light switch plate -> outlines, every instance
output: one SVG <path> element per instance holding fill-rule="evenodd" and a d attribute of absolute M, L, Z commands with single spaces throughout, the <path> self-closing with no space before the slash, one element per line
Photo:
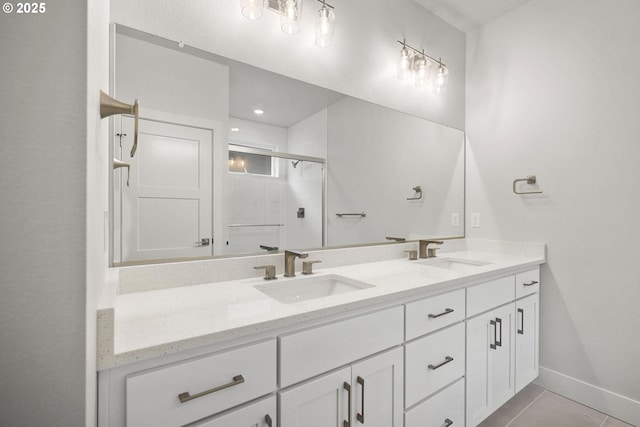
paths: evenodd
<path fill-rule="evenodd" d="M 479 228 L 480 226 L 480 213 L 472 213 L 471 218 L 471 227 L 475 228 Z"/>
<path fill-rule="evenodd" d="M 459 227 L 460 223 L 460 218 L 459 213 L 452 213 L 451 218 L 451 226 L 454 227 Z"/>

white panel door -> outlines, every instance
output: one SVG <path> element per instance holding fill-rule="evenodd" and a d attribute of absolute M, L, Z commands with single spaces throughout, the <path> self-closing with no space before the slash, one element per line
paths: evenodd
<path fill-rule="evenodd" d="M 403 348 L 397 348 L 359 363 L 352 366 L 352 416 L 351 425 L 367 427 L 403 427 Z"/>
<path fill-rule="evenodd" d="M 127 135 L 122 139 L 123 161 L 131 163 L 130 186 L 126 185 L 127 173 L 122 173 L 122 187 L 121 261 L 127 261 L 212 255 L 212 153 L 213 135 L 211 130 L 140 119 L 137 151 L 132 159 L 130 155 L 134 123 L 132 117 L 122 117 L 122 132 Z M 208 244 L 202 245 L 202 239 L 210 239 Z"/>
<path fill-rule="evenodd" d="M 515 364 L 516 372 L 515 377 L 516 393 L 518 392 L 537 377 L 539 370 L 538 366 L 539 344 L 539 294 L 536 293 L 516 302 L 516 340 L 515 344 L 516 360 Z"/>
<path fill-rule="evenodd" d="M 280 427 L 343 427 L 349 418 L 348 410 L 352 387 L 350 383 L 351 375 L 351 368 L 344 368 L 333 373 L 325 375 L 298 386 L 293 387 L 280 393 L 279 408 Z"/>

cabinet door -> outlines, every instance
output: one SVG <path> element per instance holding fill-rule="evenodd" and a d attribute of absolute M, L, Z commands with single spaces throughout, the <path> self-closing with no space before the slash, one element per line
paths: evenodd
<path fill-rule="evenodd" d="M 515 325 L 515 308 L 513 303 L 493 311 L 496 323 L 495 326 L 490 323 L 491 327 L 496 329 L 495 337 L 499 340 L 495 342 L 495 350 L 490 345 L 490 387 L 492 396 L 492 411 L 496 409 L 515 395 L 515 372 L 514 368 L 515 360 L 515 347 L 514 343 Z"/>
<path fill-rule="evenodd" d="M 227 427 L 231 426 L 236 427 L 277 427 L 276 408 L 276 395 L 270 397 L 233 411 L 227 414 L 193 425 L 193 427 Z"/>
<path fill-rule="evenodd" d="M 515 367 L 516 371 L 515 378 L 516 393 L 532 381 L 538 376 L 539 334 L 539 294 L 534 294 L 516 302 L 516 333 L 515 354 L 516 352 Z"/>
<path fill-rule="evenodd" d="M 475 426 L 514 395 L 514 341 L 513 337 L 514 329 L 514 304 L 509 304 L 467 321 L 467 426 Z"/>
<path fill-rule="evenodd" d="M 397 348 L 352 366 L 352 406 L 353 410 L 351 426 L 380 427 L 402 427 L 403 413 L 403 348 Z"/>
<path fill-rule="evenodd" d="M 349 416 L 348 410 L 353 388 L 351 386 L 351 368 L 343 368 L 343 369 L 291 388 L 280 393 L 280 409 L 279 413 L 280 421 L 280 427 L 343 427 Z"/>

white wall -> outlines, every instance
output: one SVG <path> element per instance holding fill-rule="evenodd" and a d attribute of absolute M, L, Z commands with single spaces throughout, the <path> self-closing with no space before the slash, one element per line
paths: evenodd
<path fill-rule="evenodd" d="M 111 0 L 112 21 L 130 27 L 192 46 L 356 97 L 403 111 L 460 129 L 464 128 L 464 105 L 465 35 L 410 0 L 351 0 L 336 3 L 336 26 L 334 44 L 325 50 L 314 45 L 314 28 L 312 16 L 319 7 L 316 1 L 304 0 L 302 31 L 291 37 L 281 32 L 277 15 L 266 10 L 261 20 L 249 21 L 240 14 L 239 1 L 201 0 L 178 2 L 171 0 Z M 428 55 L 442 58 L 451 71 L 447 92 L 443 95 L 427 94 L 426 89 L 418 90 L 410 82 L 396 80 L 396 67 L 400 46 L 396 41 L 404 37 L 413 46 L 424 49 Z"/>
<path fill-rule="evenodd" d="M 0 352 L 0 426 L 80 426 L 85 424 L 86 393 L 91 394 L 91 384 L 87 384 L 87 328 L 86 286 L 87 256 L 87 192 L 87 24 L 88 8 L 86 2 L 48 2 L 45 14 L 34 15 L 0 14 L 0 30 L 2 41 L 0 48 L 0 92 L 3 96 L 0 110 L 0 169 L 2 184 L 0 188 L 0 218 L 2 241 L 0 249 L 0 338 L 2 345 Z M 95 370 L 91 381 L 95 387 Z"/>
<path fill-rule="evenodd" d="M 640 178 L 640 63 L 638 54 L 640 2 L 633 0 L 606 1 L 602 0 L 535 0 L 468 35 L 467 76 L 467 121 L 468 143 L 467 213 L 481 212 L 481 228 L 468 228 L 468 237 L 547 242 L 549 262 L 542 268 L 541 309 L 541 360 L 543 384 L 635 424 L 640 424 L 640 341 L 637 336 L 640 325 L 638 273 L 638 256 L 640 196 L 637 185 Z M 510 191 L 513 179 L 536 173 L 543 196 L 517 196 Z"/>

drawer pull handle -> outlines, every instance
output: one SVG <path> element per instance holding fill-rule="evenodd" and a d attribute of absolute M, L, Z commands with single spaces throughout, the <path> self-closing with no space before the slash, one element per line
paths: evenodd
<path fill-rule="evenodd" d="M 521 326 L 517 331 L 518 334 L 524 334 L 524 309 L 520 308 L 518 308 L 517 311 L 521 316 Z"/>
<path fill-rule="evenodd" d="M 343 384 L 343 388 L 347 391 L 348 395 L 347 394 L 348 402 L 348 413 L 347 420 L 344 420 L 343 425 L 343 427 L 350 427 L 350 423 L 352 410 L 351 403 L 351 387 L 349 383 L 345 382 Z"/>
<path fill-rule="evenodd" d="M 523 283 L 523 286 L 532 286 L 539 283 L 538 281 L 532 281 L 529 283 Z"/>
<path fill-rule="evenodd" d="M 198 398 L 206 395 L 220 391 L 224 389 L 232 387 L 245 382 L 243 375 L 234 376 L 232 381 L 226 384 L 212 388 L 196 394 L 192 395 L 188 392 L 179 393 L 178 397 L 181 403 L 184 403 Z"/>
<path fill-rule="evenodd" d="M 454 360 L 454 358 L 449 356 L 446 356 L 444 361 L 437 365 L 430 364 L 428 365 L 428 369 L 433 370 L 435 370 Z"/>
<path fill-rule="evenodd" d="M 453 423 L 453 421 L 447 418 L 447 419 L 443 420 L 445 421 L 444 423 L 444 427 L 448 427 L 452 425 Z"/>
<path fill-rule="evenodd" d="M 362 413 L 357 413 L 356 417 L 359 422 L 363 424 L 365 423 L 365 417 L 364 419 L 365 413 L 365 381 L 362 377 L 358 376 L 357 379 L 357 383 L 361 385 L 362 390 L 361 397 L 361 409 Z"/>
<path fill-rule="evenodd" d="M 444 312 L 437 314 L 429 314 L 428 317 L 433 319 L 450 313 L 454 312 L 454 310 L 450 308 L 446 308 Z"/>
<path fill-rule="evenodd" d="M 268 427 L 273 427 L 272 423 L 272 419 L 268 413 L 265 417 L 265 422 L 267 426 Z"/>

